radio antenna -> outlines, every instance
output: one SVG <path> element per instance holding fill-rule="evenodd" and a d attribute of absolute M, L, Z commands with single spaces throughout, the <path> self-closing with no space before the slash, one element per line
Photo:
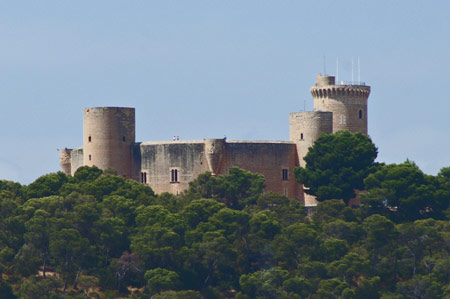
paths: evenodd
<path fill-rule="evenodd" d="M 360 76 L 360 58 L 358 55 L 358 80 L 359 84 L 358 82 L 359 85 L 361 81 Z"/>
<path fill-rule="evenodd" d="M 338 85 L 339 79 L 338 79 L 339 77 L 339 61 L 337 57 L 336 60 L 336 81 Z"/>
<path fill-rule="evenodd" d="M 352 55 L 352 75 L 351 73 L 352 77 L 351 75 L 351 80 L 352 84 L 351 82 L 352 85 L 354 81 L 354 58 Z"/>

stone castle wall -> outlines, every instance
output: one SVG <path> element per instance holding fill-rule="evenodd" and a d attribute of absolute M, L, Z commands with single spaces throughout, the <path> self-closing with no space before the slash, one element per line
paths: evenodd
<path fill-rule="evenodd" d="M 76 148 L 78 149 L 73 149 L 71 152 L 71 175 L 73 176 L 76 171 L 79 167 L 84 166 L 83 148 Z"/>
<path fill-rule="evenodd" d="M 222 139 L 208 139 L 201 141 L 148 142 L 140 144 L 134 148 L 135 164 L 141 166 L 140 181 L 150 186 L 156 193 L 169 192 L 177 194 L 187 189 L 190 182 L 196 179 L 199 174 L 209 171 L 216 175 L 227 174 L 231 167 L 236 166 L 246 170 L 264 175 L 266 183 L 266 191 L 270 191 L 285 195 L 292 198 L 302 199 L 302 193 L 297 184 L 293 175 L 293 171 L 296 164 L 296 152 L 295 145 L 290 142 L 226 141 Z M 173 173 L 175 169 L 177 173 L 177 178 L 174 182 Z M 283 169 L 285 169 L 285 176 L 283 179 Z"/>
<path fill-rule="evenodd" d="M 134 158 L 140 159 L 134 162 L 139 170 L 140 181 L 147 184 L 157 193 L 168 192 L 177 194 L 185 190 L 189 187 L 189 182 L 193 181 L 199 174 L 209 170 L 204 151 L 204 145 L 202 141 L 194 141 L 184 142 L 176 141 L 174 142 L 146 142 L 138 144 L 135 149 Z M 176 180 L 172 178 L 172 170 L 177 170 L 177 175 Z M 145 174 L 146 181 L 141 176 Z"/>
<path fill-rule="evenodd" d="M 291 198 L 295 198 L 303 200 L 303 193 L 299 190 L 299 186 L 294 177 L 294 169 L 297 164 L 297 157 L 295 144 L 291 142 L 251 141 L 229 141 L 226 145 L 226 153 L 221 173 L 226 173 L 229 168 L 236 166 L 252 172 L 264 175 L 266 184 L 266 191 L 271 191 Z M 287 177 L 283 178 L 283 169 L 285 169 Z"/>

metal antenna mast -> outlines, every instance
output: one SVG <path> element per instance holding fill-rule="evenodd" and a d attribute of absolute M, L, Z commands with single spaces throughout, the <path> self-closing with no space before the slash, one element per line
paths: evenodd
<path fill-rule="evenodd" d="M 339 75 L 338 77 L 339 73 L 339 61 L 337 57 L 336 60 L 336 81 L 338 85 L 339 83 L 339 79 L 338 81 Z"/>
<path fill-rule="evenodd" d="M 361 82 L 360 75 L 360 58 L 358 55 L 358 82 Z"/>
<path fill-rule="evenodd" d="M 354 58 L 352 55 L 352 73 L 351 80 L 352 84 L 351 82 L 352 85 L 354 81 Z"/>

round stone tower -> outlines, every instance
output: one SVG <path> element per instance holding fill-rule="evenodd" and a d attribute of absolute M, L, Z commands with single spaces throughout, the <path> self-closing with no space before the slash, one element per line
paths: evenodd
<path fill-rule="evenodd" d="M 93 108 L 85 108 L 83 112 L 84 116 L 83 125 L 83 164 L 89 166 L 95 165 L 102 169 L 112 168 L 117 170 L 118 174 L 131 179 L 132 159 L 132 147 L 135 142 L 135 108 L 109 107 L 95 107 Z"/>
<path fill-rule="evenodd" d="M 333 132 L 332 116 L 332 112 L 314 111 L 310 111 L 308 112 L 304 112 L 290 113 L 290 141 L 296 143 L 299 162 L 299 166 L 305 167 L 304 157 L 308 152 L 309 149 L 320 136 L 321 135 L 326 133 L 328 134 Z"/>
<path fill-rule="evenodd" d="M 352 132 L 360 132 L 367 135 L 368 130 L 367 127 L 368 122 L 367 103 L 370 92 L 370 87 L 361 82 L 346 84 L 335 84 L 335 76 L 322 76 L 319 73 L 314 86 L 310 89 L 314 102 L 314 111 L 328 111 L 333 113 L 333 132 L 344 130 L 348 130 Z"/>

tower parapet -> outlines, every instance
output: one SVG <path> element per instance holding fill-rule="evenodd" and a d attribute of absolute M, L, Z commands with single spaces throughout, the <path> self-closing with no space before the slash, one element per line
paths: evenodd
<path fill-rule="evenodd" d="M 360 132 L 367 135 L 368 131 L 367 126 L 368 122 L 367 103 L 370 92 L 370 87 L 361 82 L 346 84 L 335 84 L 335 76 L 321 76 L 319 73 L 314 86 L 310 89 L 314 102 L 314 111 L 328 111 L 333 113 L 333 132 L 344 130 L 348 130 L 352 132 Z"/>
<path fill-rule="evenodd" d="M 114 168 L 119 174 L 127 178 L 132 178 L 132 147 L 135 141 L 135 108 L 111 107 L 84 108 L 83 135 L 83 164 L 89 166 L 95 165 L 102 169 Z"/>

